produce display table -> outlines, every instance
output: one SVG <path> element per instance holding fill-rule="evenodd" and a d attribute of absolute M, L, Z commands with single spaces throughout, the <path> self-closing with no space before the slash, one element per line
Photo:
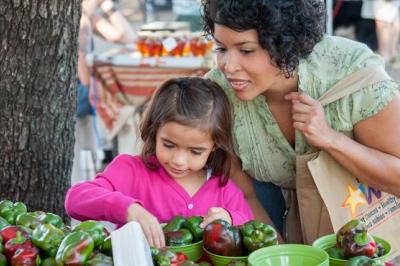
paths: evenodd
<path fill-rule="evenodd" d="M 119 148 L 119 152 L 125 152 L 134 153 L 138 150 L 129 150 L 129 148 L 135 146 L 135 143 L 129 143 L 137 133 L 135 113 L 150 97 L 156 88 L 160 86 L 162 82 L 170 78 L 188 76 L 202 76 L 209 70 L 212 65 L 211 59 L 207 57 L 142 57 L 139 53 L 126 49 L 114 50 L 95 56 L 93 66 L 97 82 L 95 88 L 91 90 L 91 100 L 96 109 L 97 115 L 105 126 L 107 139 L 110 140 L 118 135 Z"/>

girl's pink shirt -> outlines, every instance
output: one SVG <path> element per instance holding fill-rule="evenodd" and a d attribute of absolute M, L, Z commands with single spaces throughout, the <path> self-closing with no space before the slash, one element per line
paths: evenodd
<path fill-rule="evenodd" d="M 154 171 L 147 169 L 140 156 L 120 155 L 113 160 L 106 168 L 103 173 L 99 173 L 93 181 L 88 181 L 72 186 L 67 193 L 65 203 L 66 212 L 73 218 L 80 220 L 103 220 L 112 222 L 120 226 L 127 222 L 127 208 L 134 203 L 139 203 L 147 210 L 157 217 L 160 223 L 168 222 L 175 216 L 180 215 L 187 217 L 198 215 L 205 216 L 211 207 L 223 207 L 230 213 L 234 225 L 240 225 L 254 218 L 252 212 L 241 191 L 230 179 L 224 187 L 218 187 L 219 177 L 211 176 L 192 197 L 172 178 L 168 174 L 162 166 Z"/>

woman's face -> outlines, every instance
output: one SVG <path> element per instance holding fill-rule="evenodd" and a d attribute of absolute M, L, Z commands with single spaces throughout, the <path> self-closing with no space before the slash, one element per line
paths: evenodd
<path fill-rule="evenodd" d="M 237 97 L 242 100 L 251 100 L 259 95 L 271 90 L 275 90 L 277 84 L 281 79 L 280 71 L 273 63 L 267 51 L 261 47 L 258 39 L 258 35 L 257 31 L 252 29 L 240 32 L 231 29 L 223 25 L 215 24 L 214 33 L 214 37 L 217 47 L 217 64 L 219 68 L 225 75 L 229 81 Z"/>

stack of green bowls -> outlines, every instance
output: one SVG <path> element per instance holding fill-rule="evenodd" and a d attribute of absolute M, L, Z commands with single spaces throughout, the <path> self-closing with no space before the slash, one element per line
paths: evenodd
<path fill-rule="evenodd" d="M 329 256 L 325 251 L 312 246 L 296 244 L 284 244 L 262 248 L 251 253 L 248 258 L 248 264 L 251 266 L 329 266 Z"/>

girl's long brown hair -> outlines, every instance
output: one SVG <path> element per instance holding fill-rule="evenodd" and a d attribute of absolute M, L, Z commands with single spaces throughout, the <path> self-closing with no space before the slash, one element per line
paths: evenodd
<path fill-rule="evenodd" d="M 219 186 L 225 185 L 229 176 L 232 161 L 234 157 L 234 153 L 232 131 L 232 115 L 230 105 L 226 95 L 222 88 L 216 83 L 210 80 L 197 77 L 186 77 L 171 79 L 162 84 L 160 88 L 154 94 L 145 112 L 144 117 L 140 126 L 141 133 L 141 137 L 144 143 L 141 155 L 147 167 L 154 170 L 158 167 L 151 158 L 155 155 L 157 130 L 169 122 L 176 122 L 182 125 L 210 131 L 215 145 L 215 149 L 210 155 L 207 162 L 207 167 L 211 168 L 213 175 L 220 176 Z"/>

